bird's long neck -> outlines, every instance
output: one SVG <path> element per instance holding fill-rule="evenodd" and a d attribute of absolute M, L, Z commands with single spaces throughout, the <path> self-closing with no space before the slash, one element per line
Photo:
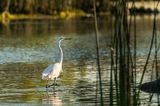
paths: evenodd
<path fill-rule="evenodd" d="M 61 47 L 61 43 L 62 39 L 61 41 L 60 39 L 59 44 L 60 56 L 60 64 L 62 64 L 63 60 L 63 52 Z"/>

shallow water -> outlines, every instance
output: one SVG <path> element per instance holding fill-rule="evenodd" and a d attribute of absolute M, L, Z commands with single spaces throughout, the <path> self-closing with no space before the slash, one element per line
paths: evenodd
<path fill-rule="evenodd" d="M 96 99 L 96 83 L 97 73 L 95 41 L 94 32 L 94 24 L 93 19 L 76 19 L 74 20 L 15 20 L 10 22 L 8 26 L 4 26 L 3 24 L 0 24 L 0 76 L 0 105 L 42 105 L 53 105 L 58 106 L 62 105 L 66 106 L 71 105 L 95 105 Z M 100 38 L 100 53 L 102 72 L 102 76 L 104 91 L 105 99 L 105 104 L 109 104 L 109 92 L 110 65 L 109 50 L 108 45 L 110 44 L 112 28 L 109 26 L 112 24 L 112 20 L 109 18 L 103 18 L 99 20 Z M 73 39 L 72 40 L 63 42 L 62 46 L 64 53 L 63 71 L 61 75 L 57 81 L 58 84 L 55 88 L 55 93 L 52 88 L 49 89 L 48 96 L 45 88 L 46 82 L 41 80 L 41 73 L 45 67 L 59 60 L 59 53 L 57 43 L 58 38 L 63 35 L 63 36 L 70 37 Z M 150 41 L 152 32 L 152 18 L 142 18 L 141 19 L 137 18 L 137 23 L 139 23 L 137 27 L 137 35 L 138 39 L 137 42 L 138 43 L 137 54 L 139 58 L 139 64 L 142 69 L 143 67 L 149 46 Z M 142 92 L 142 103 L 146 103 L 146 99 L 150 95 Z M 148 73 L 146 79 L 149 77 L 150 73 Z M 139 74 L 141 75 L 141 71 Z"/>

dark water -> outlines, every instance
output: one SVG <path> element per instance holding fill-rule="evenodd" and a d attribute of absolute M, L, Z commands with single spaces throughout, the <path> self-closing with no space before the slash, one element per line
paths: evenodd
<path fill-rule="evenodd" d="M 74 105 L 95 105 L 96 99 L 96 76 L 97 72 L 95 43 L 94 30 L 94 23 L 93 19 L 75 19 L 73 20 L 15 20 L 10 22 L 7 26 L 0 24 L 0 105 L 51 105 L 58 106 L 65 105 L 63 106 Z M 108 45 L 109 45 L 111 40 L 111 36 L 113 32 L 112 26 L 114 21 L 109 17 L 105 17 L 100 19 L 99 18 L 100 42 L 100 54 L 102 69 L 102 74 L 105 99 L 105 104 L 109 104 L 109 83 L 110 57 Z M 46 82 L 41 80 L 41 73 L 45 67 L 59 60 L 59 53 L 57 43 L 57 41 L 60 36 L 71 37 L 72 40 L 63 42 L 62 46 L 64 53 L 63 72 L 57 81 L 58 85 L 56 86 L 55 93 L 53 93 L 52 89 L 49 89 L 49 95 L 47 95 L 45 87 Z M 141 69 L 143 67 L 147 53 L 149 49 L 150 41 L 152 33 L 152 25 L 153 17 L 137 17 L 137 51 L 139 66 L 140 66 L 138 76 L 142 75 L 141 74 Z M 142 102 L 142 106 L 147 103 L 149 95 L 147 93 L 141 92 L 140 98 Z M 146 82 L 150 75 L 150 74 L 149 71 L 146 75 Z M 156 102 L 156 96 L 155 98 L 155 102 L 153 98 L 153 106 Z M 160 19 L 157 24 L 159 26 Z M 137 78 L 138 82 L 140 80 Z"/>

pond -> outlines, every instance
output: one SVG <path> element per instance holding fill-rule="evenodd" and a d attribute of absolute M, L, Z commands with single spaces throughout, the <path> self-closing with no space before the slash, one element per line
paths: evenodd
<path fill-rule="evenodd" d="M 41 20 L 14 20 L 10 22 L 7 26 L 0 24 L 0 90 L 0 105 L 25 105 L 53 105 L 58 106 L 65 105 L 63 106 L 74 105 L 95 105 L 96 102 L 99 102 L 96 97 L 96 86 L 97 72 L 95 40 L 94 21 L 92 18 L 82 18 L 84 19 L 54 20 L 47 19 Z M 99 18 L 98 22 L 100 42 L 100 56 L 104 94 L 104 98 L 105 104 L 109 105 L 109 94 L 110 64 L 110 54 L 109 45 L 111 40 L 111 36 L 113 32 L 113 20 L 109 15 L 108 17 Z M 153 18 L 149 16 L 149 17 L 138 16 L 136 19 L 137 25 L 137 52 L 139 65 L 142 69 L 145 62 L 145 59 L 149 49 L 152 32 L 152 28 Z M 63 71 L 57 81 L 57 85 L 54 93 L 52 88 L 47 89 L 49 90 L 48 95 L 45 88 L 46 84 L 46 81 L 41 80 L 41 74 L 44 69 L 49 65 L 47 64 L 52 64 L 59 60 L 58 40 L 60 36 L 63 36 L 73 38 L 69 41 L 64 41 L 62 44 L 64 54 Z M 148 100 L 149 94 L 142 92 L 140 97 L 143 106 Z M 147 81 L 150 75 L 149 71 L 146 75 L 145 81 Z M 153 105 L 157 102 L 153 101 Z M 156 24 L 159 26 L 159 23 Z M 141 70 L 140 73 L 141 76 Z"/>

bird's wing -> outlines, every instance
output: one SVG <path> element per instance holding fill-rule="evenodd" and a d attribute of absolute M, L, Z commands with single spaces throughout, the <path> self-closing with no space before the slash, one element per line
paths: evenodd
<path fill-rule="evenodd" d="M 50 64 L 52 65 L 48 65 L 48 66 L 42 73 L 42 78 L 43 80 L 45 76 L 46 77 L 52 72 L 54 65 Z"/>

